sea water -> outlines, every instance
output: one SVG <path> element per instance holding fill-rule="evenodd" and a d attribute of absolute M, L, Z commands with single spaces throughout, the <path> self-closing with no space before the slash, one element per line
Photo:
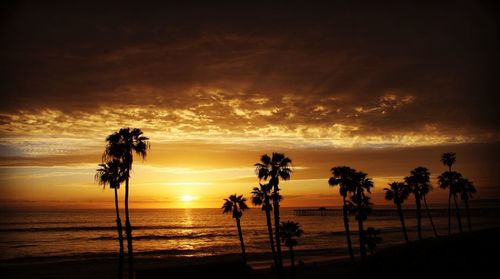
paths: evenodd
<path fill-rule="evenodd" d="M 116 214 L 114 210 L 106 209 L 25 210 L 5 210 L 0 213 L 0 261 L 5 263 L 23 259 L 58 259 L 70 257 L 79 257 L 114 254 L 119 250 L 116 226 Z M 134 251 L 138 257 L 147 255 L 184 257 L 232 254 L 240 252 L 240 244 L 235 221 L 230 214 L 225 216 L 220 209 L 133 209 L 130 213 L 131 223 L 133 227 Z M 299 223 L 304 232 L 295 250 L 337 250 L 344 255 L 346 243 L 342 216 L 296 216 L 292 208 L 281 208 L 281 221 L 292 220 Z M 257 208 L 253 208 L 244 212 L 241 223 L 247 253 L 266 253 L 270 251 L 269 239 L 264 212 Z M 391 216 L 370 216 L 364 225 L 365 229 L 370 226 L 380 230 L 383 242 L 378 246 L 382 247 L 402 243 L 403 239 L 399 217 L 395 214 Z M 500 225 L 498 216 L 472 216 L 474 229 L 493 227 Z M 406 212 L 406 225 L 411 240 L 416 240 L 416 220 L 412 213 Z M 440 234 L 445 235 L 448 231 L 448 219 L 446 215 L 434 216 L 434 221 Z M 423 237 L 430 237 L 434 235 L 424 211 L 422 217 Z M 350 225 L 353 235 L 353 244 L 356 248 L 358 238 L 357 234 L 358 226 L 352 215 Z M 456 219 L 452 218 L 453 232 L 457 232 Z M 463 218 L 463 228 L 467 230 L 466 218 Z M 124 225 L 125 217 L 122 211 L 121 219 Z"/>

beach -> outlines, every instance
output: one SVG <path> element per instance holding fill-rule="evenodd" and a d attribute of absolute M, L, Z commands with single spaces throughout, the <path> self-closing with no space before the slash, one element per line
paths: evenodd
<path fill-rule="evenodd" d="M 303 265 L 297 265 L 296 278 L 358 278 L 369 276 L 389 278 L 400 278 L 401 273 L 411 277 L 419 277 L 430 273 L 439 274 L 461 278 L 466 275 L 478 275 L 485 274 L 494 269 L 498 257 L 493 256 L 488 251 L 496 252 L 500 245 L 500 228 L 492 228 L 470 233 L 458 234 L 436 238 L 428 238 L 421 241 L 414 241 L 407 245 L 402 244 L 382 249 L 367 258 L 366 262 L 358 262 L 354 265 L 350 263 L 347 257 L 330 257 L 326 254 L 333 251 L 322 250 L 314 251 L 297 251 L 297 255 L 305 260 Z M 226 254 L 228 255 L 182 258 L 137 257 L 137 278 L 161 278 L 169 275 L 183 274 L 182 278 L 197 278 L 189 276 L 200 276 L 200 271 L 204 275 L 217 275 L 217 278 L 234 278 L 223 275 L 231 270 L 237 270 L 242 274 L 236 278 L 276 278 L 274 272 L 268 267 L 261 264 L 271 257 L 267 254 L 248 254 L 250 261 L 247 269 L 242 265 L 238 254 Z M 75 279 L 84 278 L 116 278 L 116 259 L 112 257 L 100 258 L 89 258 L 62 259 L 58 262 L 26 262 L 18 261 L 7 266 L 2 265 L 2 278 L 66 278 L 70 277 Z M 289 274 L 289 263 L 285 253 L 285 265 Z"/>

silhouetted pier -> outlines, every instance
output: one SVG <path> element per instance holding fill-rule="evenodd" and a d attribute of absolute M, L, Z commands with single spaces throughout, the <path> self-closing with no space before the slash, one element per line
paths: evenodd
<path fill-rule="evenodd" d="M 343 214 L 341 208 L 319 208 L 314 209 L 310 208 L 303 209 L 294 209 L 294 216 L 342 216 Z M 478 216 L 500 216 L 500 208 L 471 208 L 471 215 Z M 372 216 L 387 216 L 389 217 L 398 216 L 397 209 L 385 208 L 383 209 L 375 209 L 369 214 Z M 432 216 L 448 216 L 448 208 L 440 208 L 438 209 L 429 209 Z M 416 214 L 416 209 L 404 209 L 403 211 L 405 215 L 411 216 Z M 465 214 L 465 210 L 462 209 L 460 213 Z M 422 209 L 422 214 L 425 214 L 425 208 Z M 455 214 L 455 209 L 452 209 L 452 214 Z"/>

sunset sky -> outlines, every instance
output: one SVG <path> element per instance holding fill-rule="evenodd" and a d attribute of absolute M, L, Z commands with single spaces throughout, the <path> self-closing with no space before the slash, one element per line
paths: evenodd
<path fill-rule="evenodd" d="M 136 5 L 119 2 L 63 1 L 15 1 L 1 4 L 0 59 L 0 207 L 48 206 L 65 207 L 112 207 L 113 192 L 94 183 L 94 174 L 104 149 L 105 137 L 123 127 L 140 127 L 151 141 L 151 149 L 145 161 L 136 158 L 131 180 L 131 207 L 220 207 L 223 198 L 236 192 L 247 196 L 258 183 L 253 166 L 263 153 L 282 152 L 292 159 L 295 171 L 290 182 L 282 183 L 283 206 L 339 206 L 338 190 L 328 187 L 331 166 L 346 165 L 368 173 L 375 183 L 373 199 L 376 204 L 385 204 L 382 189 L 390 182 L 403 179 L 414 167 L 423 166 L 430 168 L 434 189 L 428 199 L 434 203 L 445 201 L 446 193 L 437 186 L 436 177 L 446 169 L 439 161 L 443 152 L 457 152 L 456 169 L 473 181 L 478 189 L 477 200 L 500 199 L 498 180 L 500 125 L 498 73 L 500 41 L 498 19 L 487 2 L 471 1 L 438 1 L 409 3 L 360 1 L 351 4 L 321 1 L 198 1 L 173 1 Z"/>

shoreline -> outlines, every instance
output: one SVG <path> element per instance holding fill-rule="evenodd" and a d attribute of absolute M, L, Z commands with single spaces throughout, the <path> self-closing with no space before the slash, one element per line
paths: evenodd
<path fill-rule="evenodd" d="M 493 257 L 485 260 L 480 256 L 490 249 L 500 248 L 500 227 L 435 238 L 427 238 L 420 241 L 413 241 L 408 244 L 398 244 L 380 249 L 364 263 L 374 270 L 378 270 L 390 261 L 404 264 L 417 265 L 419 261 L 424 261 L 432 269 L 439 268 L 437 259 L 433 263 L 430 259 L 442 257 L 450 257 L 445 261 L 451 261 L 456 258 L 460 260 L 467 259 L 471 261 L 494 261 Z M 86 278 L 116 278 L 117 254 L 106 254 L 66 257 L 45 257 L 17 259 L 0 262 L 0 273 L 3 278 L 67 278 L 69 273 L 73 279 Z M 346 249 L 332 249 L 297 250 L 295 254 L 298 278 L 328 278 L 321 276 L 327 274 L 348 277 L 353 272 L 361 276 L 362 271 L 356 269 L 350 264 Z M 137 253 L 136 258 L 136 271 L 140 273 L 146 271 L 161 272 L 174 269 L 196 269 L 200 265 L 209 266 L 241 264 L 241 254 L 229 254 L 188 257 L 184 256 L 162 255 L 158 253 Z M 270 253 L 247 253 L 248 265 L 253 272 L 263 276 L 259 278 L 272 278 L 274 273 L 271 269 L 272 257 Z M 291 264 L 286 250 L 283 250 L 283 261 L 286 269 Z M 405 263 L 406 259 L 414 258 L 415 263 Z M 419 254 L 422 258 L 414 257 Z M 48 263 L 47 259 L 53 260 Z"/>

